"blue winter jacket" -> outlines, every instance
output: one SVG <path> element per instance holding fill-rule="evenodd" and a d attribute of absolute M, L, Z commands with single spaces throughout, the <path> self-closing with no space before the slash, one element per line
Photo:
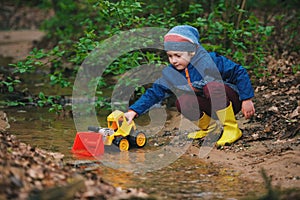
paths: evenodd
<path fill-rule="evenodd" d="M 193 58 L 188 66 L 187 65 L 191 82 L 194 87 L 200 89 L 208 82 L 213 81 L 220 81 L 228 85 L 239 94 L 240 100 L 244 100 L 252 98 L 254 94 L 250 79 L 246 70 L 241 65 L 237 64 L 223 56 L 221 56 L 214 52 L 208 53 L 202 55 L 200 51 Z M 129 107 L 129 109 L 134 110 L 139 115 L 140 115 L 147 111 L 154 105 L 160 102 L 172 93 L 178 96 L 185 93 L 195 93 L 188 84 L 184 70 L 180 71 L 176 70 L 171 64 L 163 69 L 162 76 L 153 83 L 152 87 L 147 90 L 134 104 Z M 201 92 L 195 95 L 202 95 Z M 202 62 L 198 62 L 201 56 L 200 61 Z"/>

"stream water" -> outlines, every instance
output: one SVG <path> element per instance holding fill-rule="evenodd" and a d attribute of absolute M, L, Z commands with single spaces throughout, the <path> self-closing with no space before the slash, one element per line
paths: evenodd
<path fill-rule="evenodd" d="M 107 181 L 117 187 L 125 188 L 142 188 L 149 194 L 156 196 L 160 199 L 224 199 L 228 198 L 235 199 L 239 199 L 254 189 L 257 191 L 257 186 L 240 179 L 239 174 L 235 171 L 218 167 L 207 163 L 197 157 L 185 154 L 173 163 L 159 170 L 146 173 L 133 172 L 133 173 L 111 168 L 97 161 L 84 160 L 74 157 L 71 151 L 76 132 L 73 120 L 70 116 L 63 119 L 58 119 L 56 115 L 48 112 L 48 108 L 26 107 L 21 108 L 5 108 L 4 110 L 8 115 L 11 127 L 9 131 L 17 136 L 19 140 L 28 144 L 47 150 L 61 153 L 65 155 L 64 159 L 66 163 L 82 163 L 92 168 Z M 149 142 L 147 146 L 141 151 L 153 148 L 153 142 Z M 106 121 L 105 115 L 99 117 L 100 120 Z"/>
<path fill-rule="evenodd" d="M 76 132 L 72 118 L 66 118 L 62 120 L 58 120 L 54 114 L 48 112 L 48 108 L 25 107 L 27 108 L 7 108 L 3 110 L 8 114 L 11 127 L 9 131 L 17 136 L 19 140 L 28 144 L 47 150 L 61 153 L 65 155 L 64 160 L 68 163 L 78 163 L 74 165 L 85 165 L 95 171 L 107 181 L 116 186 L 124 189 L 133 188 L 143 188 L 145 192 L 161 199 L 239 199 L 250 193 L 253 189 L 257 189 L 257 186 L 252 185 L 244 180 L 240 179 L 239 175 L 236 171 L 224 168 L 219 168 L 216 166 L 207 163 L 197 157 L 185 154 L 173 163 L 161 169 L 144 173 L 134 172 L 132 173 L 108 167 L 97 160 L 96 161 L 79 159 L 72 155 L 71 150 L 74 140 Z M 151 149 L 151 143 L 145 147 L 145 151 Z"/>

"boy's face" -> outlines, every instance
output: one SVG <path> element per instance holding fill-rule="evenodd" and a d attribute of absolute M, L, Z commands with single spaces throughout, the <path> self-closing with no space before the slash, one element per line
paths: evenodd
<path fill-rule="evenodd" d="M 173 51 L 167 51 L 168 58 L 170 63 L 178 70 L 182 70 L 186 68 L 190 62 L 191 58 L 195 55 L 194 54 L 193 52 L 189 52 Z"/>

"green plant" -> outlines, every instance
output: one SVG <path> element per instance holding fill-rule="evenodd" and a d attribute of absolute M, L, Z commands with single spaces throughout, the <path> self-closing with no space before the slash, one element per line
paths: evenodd
<path fill-rule="evenodd" d="M 14 87 L 16 85 L 20 83 L 20 80 L 11 78 L 12 77 L 7 77 L 6 80 L 1 80 L 0 83 L 0 88 L 6 87 L 8 92 L 13 92 L 15 90 Z"/>
<path fill-rule="evenodd" d="M 234 9 L 230 16 L 225 11 L 224 1 L 219 1 L 219 3 L 207 17 L 198 16 L 194 21 L 190 22 L 190 24 L 198 28 L 201 34 L 201 41 L 208 51 L 216 51 L 228 57 L 232 58 L 235 62 L 239 63 L 249 70 L 254 72 L 256 76 L 261 76 L 265 75 L 265 62 L 264 57 L 266 56 L 265 47 L 268 38 L 272 32 L 272 26 L 263 26 L 261 22 L 252 13 L 248 13 L 245 9 L 241 9 L 238 4 Z M 235 23 L 230 21 L 231 15 L 241 16 L 239 14 L 244 15 Z"/>
<path fill-rule="evenodd" d="M 14 74 L 32 73 L 38 69 L 49 71 L 49 83 L 53 86 L 57 86 L 69 89 L 79 67 L 96 47 L 104 40 L 120 32 L 141 27 L 157 27 L 170 28 L 179 24 L 189 24 L 198 28 L 202 45 L 209 51 L 216 51 L 243 65 L 258 77 L 266 76 L 264 57 L 270 45 L 268 39 L 272 33 L 273 27 L 264 25 L 255 15 L 247 10 L 243 0 L 234 4 L 232 0 L 221 0 L 212 2 L 191 0 L 187 1 L 172 0 L 168 1 L 155 1 L 122 0 L 118 1 L 86 0 L 73 1 L 69 0 L 44 0 L 41 6 L 55 9 L 55 16 L 44 22 L 42 28 L 47 31 L 49 40 L 49 49 L 33 49 L 29 56 L 24 60 L 10 65 L 15 68 Z M 140 65 L 148 64 L 167 65 L 167 59 L 162 56 L 162 51 L 144 50 L 131 51 L 120 56 L 106 67 L 102 78 L 92 80 L 97 82 L 97 99 L 95 103 L 97 107 L 108 106 L 107 102 L 101 90 L 106 87 L 105 81 L 106 77 L 115 76 L 126 73 L 127 71 Z M 44 96 L 39 97 L 39 105 L 53 105 L 58 112 L 61 108 L 55 104 L 59 96 Z M 1 85 L 9 86 L 9 91 L 22 82 L 11 79 Z M 145 87 L 140 87 L 131 80 L 139 96 L 145 91 Z M 294 70 L 299 69 L 294 66 Z"/>
<path fill-rule="evenodd" d="M 39 99 L 37 101 L 37 105 L 41 107 L 48 106 L 50 106 L 49 111 L 52 112 L 56 112 L 54 113 L 58 114 L 63 110 L 63 106 L 56 102 L 60 99 L 60 96 L 48 96 L 47 98 L 43 92 L 40 92 L 38 96 Z"/>
<path fill-rule="evenodd" d="M 293 74 L 296 74 L 299 70 L 300 72 L 300 64 L 299 64 L 292 66 L 292 70 Z"/>

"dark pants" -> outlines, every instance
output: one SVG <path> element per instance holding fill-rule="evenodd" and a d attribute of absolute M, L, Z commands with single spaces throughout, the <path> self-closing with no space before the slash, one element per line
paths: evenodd
<path fill-rule="evenodd" d="M 193 121 L 197 120 L 204 114 L 201 112 L 204 112 L 211 117 L 216 118 L 216 111 L 221 110 L 225 108 L 232 102 L 233 109 L 235 114 L 241 110 L 241 103 L 242 103 L 239 99 L 238 93 L 228 86 L 222 83 L 218 82 L 211 82 L 203 87 L 203 96 L 198 96 L 191 94 L 186 94 L 179 97 L 176 102 L 176 106 L 179 112 L 180 112 L 187 118 Z"/>

